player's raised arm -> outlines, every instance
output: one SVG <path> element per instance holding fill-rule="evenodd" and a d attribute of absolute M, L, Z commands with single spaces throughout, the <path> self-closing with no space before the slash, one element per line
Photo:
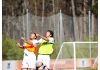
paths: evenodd
<path fill-rule="evenodd" d="M 24 46 L 23 46 L 19 43 L 16 44 L 16 45 L 21 48 L 24 48 Z"/>
<path fill-rule="evenodd" d="M 48 38 L 43 36 L 39 34 L 36 34 L 36 36 L 38 36 L 47 41 L 49 41 L 49 39 Z"/>
<path fill-rule="evenodd" d="M 53 38 L 53 32 L 51 30 L 47 30 L 46 35 L 47 36 L 43 36 L 39 34 L 36 34 L 36 36 L 38 36 L 45 40 L 50 42 L 52 39 L 50 38 Z"/>
<path fill-rule="evenodd" d="M 21 37 L 21 38 L 24 42 L 28 44 L 33 45 L 33 43 L 29 41 L 26 41 L 25 38 Z"/>

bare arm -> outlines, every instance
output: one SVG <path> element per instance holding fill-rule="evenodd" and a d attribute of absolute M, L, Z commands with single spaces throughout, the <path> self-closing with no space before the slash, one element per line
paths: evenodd
<path fill-rule="evenodd" d="M 26 43 L 33 46 L 33 43 L 29 41 L 27 41 L 22 37 L 20 38 Z M 35 45 L 34 43 L 34 47 L 37 47 L 36 43 Z"/>
<path fill-rule="evenodd" d="M 23 49 L 25 47 L 21 45 L 20 44 L 20 43 L 17 43 L 17 46 Z"/>
<path fill-rule="evenodd" d="M 33 43 L 25 40 L 23 37 L 20 38 L 26 43 L 30 45 L 33 45 Z"/>
<path fill-rule="evenodd" d="M 35 35 L 38 36 L 47 41 L 49 41 L 49 39 L 48 38 L 38 34 Z"/>

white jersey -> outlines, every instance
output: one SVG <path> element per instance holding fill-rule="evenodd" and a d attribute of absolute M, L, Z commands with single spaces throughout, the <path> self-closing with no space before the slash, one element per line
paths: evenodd
<path fill-rule="evenodd" d="M 50 37 L 48 42 L 53 43 L 54 43 L 54 38 L 52 37 Z M 43 39 L 42 38 L 36 42 L 38 43 L 36 44 L 40 44 L 41 43 Z"/>
<path fill-rule="evenodd" d="M 36 68 L 36 54 L 35 56 L 34 52 L 31 52 L 26 49 L 24 49 L 24 56 L 22 64 L 22 68 Z M 33 45 L 37 43 L 37 40 L 34 40 L 32 41 Z M 25 42 L 24 46 L 26 44 Z"/>

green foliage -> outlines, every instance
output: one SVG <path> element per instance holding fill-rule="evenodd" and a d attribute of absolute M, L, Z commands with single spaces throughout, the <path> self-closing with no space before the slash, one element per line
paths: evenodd
<path fill-rule="evenodd" d="M 92 44 L 86 43 L 77 43 L 75 44 L 76 50 L 76 58 L 90 58 L 90 45 L 91 47 L 91 56 L 92 58 L 96 58 L 98 54 L 98 44 L 96 43 L 90 43 Z M 66 43 L 68 44 L 63 44 L 62 51 L 59 53 L 61 54 L 58 58 L 66 59 L 69 58 L 74 58 L 74 51 L 73 44 L 71 43 Z M 51 59 L 56 59 L 57 56 L 60 49 L 59 44 L 56 42 L 55 41 L 54 48 L 54 52 L 51 56 Z M 88 40 L 87 39 L 87 41 L 88 41 Z"/>
<path fill-rule="evenodd" d="M 8 36 L 7 37 L 3 36 L 2 39 L 2 59 L 5 60 L 21 60 L 23 57 L 23 50 L 16 46 L 16 42 L 18 42 L 16 40 L 12 39 Z"/>
<path fill-rule="evenodd" d="M 76 58 L 89 58 L 90 56 L 90 45 L 91 47 L 91 56 L 92 58 L 97 57 L 98 53 L 98 46 L 97 48 L 98 44 L 92 44 L 94 43 L 89 44 L 83 43 L 84 44 L 80 43 L 82 44 L 77 43 L 75 46 L 76 48 Z M 60 58 L 61 56 L 63 59 L 70 58 L 74 58 L 74 51 L 73 44 L 67 43 L 69 44 L 64 44 L 62 48 L 62 52 L 59 52 L 62 54 L 58 57 Z M 58 55 L 58 54 L 57 53 L 57 55 Z"/>
<path fill-rule="evenodd" d="M 60 48 L 59 44 L 56 40 L 53 47 L 54 51 L 51 55 L 51 59 L 56 59 L 57 56 Z"/>
<path fill-rule="evenodd" d="M 98 41 L 98 37 L 91 38 L 90 36 L 90 40 L 93 41 Z M 89 37 L 85 36 L 84 37 L 84 41 L 88 41 L 87 42 L 89 41 Z"/>
<path fill-rule="evenodd" d="M 94 5 L 93 4 L 92 9 L 94 13 L 98 13 L 98 1 L 96 1 Z"/>
<path fill-rule="evenodd" d="M 91 44 L 87 43 L 88 44 L 85 43 L 81 44 L 83 43 L 79 44 L 77 42 L 76 47 L 76 57 L 79 58 L 89 58 L 90 56 L 90 45 L 91 47 L 91 56 L 92 58 L 97 57 L 98 53 L 98 44 L 90 43 Z"/>

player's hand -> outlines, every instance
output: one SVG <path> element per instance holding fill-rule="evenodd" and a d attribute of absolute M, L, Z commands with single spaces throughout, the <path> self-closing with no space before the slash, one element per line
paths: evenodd
<path fill-rule="evenodd" d="M 36 36 L 41 36 L 38 34 L 36 34 Z"/>
<path fill-rule="evenodd" d="M 15 44 L 20 47 L 20 44 L 19 43 Z"/>
<path fill-rule="evenodd" d="M 25 39 L 22 37 L 21 38 L 24 42 Z"/>
<path fill-rule="evenodd" d="M 22 48 L 24 47 L 19 44 L 21 43 L 17 43 L 16 45 L 21 48 Z"/>

